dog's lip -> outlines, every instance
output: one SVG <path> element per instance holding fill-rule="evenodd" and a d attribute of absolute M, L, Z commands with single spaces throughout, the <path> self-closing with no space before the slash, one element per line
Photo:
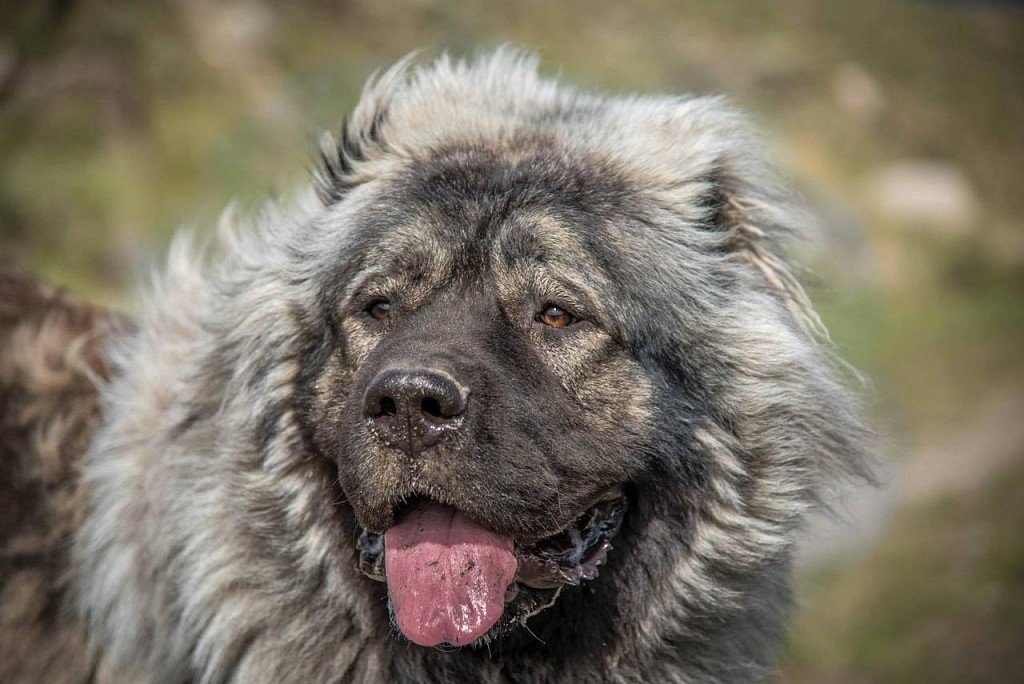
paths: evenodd
<path fill-rule="evenodd" d="M 517 548 L 518 567 L 516 581 L 531 588 L 546 589 L 556 588 L 565 585 L 577 585 L 586 580 L 594 579 L 612 547 L 612 541 L 619 531 L 627 505 L 627 500 L 621 488 L 602 496 L 579 517 L 562 531 L 531 544 Z"/>
<path fill-rule="evenodd" d="M 619 531 L 628 501 L 621 486 L 614 486 L 595 496 L 583 513 L 559 531 L 538 540 L 525 543 L 516 542 L 515 553 L 519 564 L 515 579 L 518 584 L 534 589 L 555 589 L 565 585 L 576 585 L 596 577 L 612 546 L 612 541 Z M 384 561 L 384 535 L 367 531 L 360 526 L 356 547 L 358 554 L 357 570 L 375 581 L 386 581 Z M 511 591 L 510 598 L 516 594 Z"/>

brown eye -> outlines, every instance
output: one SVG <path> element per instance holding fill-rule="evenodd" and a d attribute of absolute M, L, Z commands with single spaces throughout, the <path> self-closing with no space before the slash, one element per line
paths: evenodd
<path fill-rule="evenodd" d="M 539 319 L 546 325 L 553 328 L 563 328 L 577 321 L 570 313 L 557 306 L 548 304 L 541 313 Z"/>
<path fill-rule="evenodd" d="M 385 320 L 390 316 L 391 308 L 390 302 L 386 300 L 376 300 L 369 305 L 366 310 L 371 317 L 377 320 Z"/>

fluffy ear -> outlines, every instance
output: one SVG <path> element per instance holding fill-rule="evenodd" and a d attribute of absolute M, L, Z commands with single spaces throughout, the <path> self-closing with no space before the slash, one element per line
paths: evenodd
<path fill-rule="evenodd" d="M 763 141 L 747 119 L 718 98 L 695 98 L 673 103 L 671 114 L 658 122 L 656 138 L 660 138 L 663 148 L 655 152 L 662 160 L 661 174 L 692 179 L 675 199 L 687 205 L 695 201 L 703 208 L 701 222 L 717 235 L 719 246 L 735 260 L 744 264 L 772 295 L 780 298 L 800 328 L 815 334 L 825 333 L 786 256 L 787 246 L 795 240 L 807 237 L 816 227 L 815 221 L 779 179 L 776 171 L 765 155 Z"/>
<path fill-rule="evenodd" d="M 757 272 L 774 295 L 781 299 L 798 325 L 810 334 L 826 335 L 825 329 L 785 255 L 787 242 L 807 237 L 815 222 L 808 212 L 796 204 L 792 194 L 776 182 L 774 171 L 758 159 L 737 165 L 735 158 L 721 161 L 713 176 L 713 226 L 724 234 L 725 246 L 734 259 L 748 265 Z"/>
<path fill-rule="evenodd" d="M 348 189 L 366 180 L 368 172 L 362 168 L 366 163 L 382 157 L 387 151 L 388 143 L 385 129 L 391 104 L 396 94 L 408 81 L 411 66 L 419 53 L 412 52 L 381 74 L 372 76 L 363 88 L 359 101 L 349 118 L 343 122 L 337 140 L 331 133 L 324 131 L 319 135 L 316 166 L 314 172 L 314 187 L 318 196 L 325 206 L 329 206 L 342 198 Z"/>
<path fill-rule="evenodd" d="M 358 137 L 351 136 L 348 120 L 342 123 L 340 134 L 337 139 L 328 131 L 321 131 L 317 143 L 318 150 L 313 175 L 313 185 L 318 197 L 325 206 L 329 206 L 340 200 L 348 189 L 354 185 L 353 179 L 355 164 L 365 159 Z"/>
<path fill-rule="evenodd" d="M 350 188 L 365 180 L 364 174 L 360 173 L 360 166 L 382 151 L 381 128 L 387 112 L 386 105 L 375 100 L 373 110 L 365 127 L 358 109 L 351 119 L 344 121 L 337 140 L 327 131 L 321 132 L 318 142 L 318 152 L 314 175 L 314 187 L 319 198 L 326 207 L 340 200 Z M 370 109 L 368 105 L 359 109 Z"/>

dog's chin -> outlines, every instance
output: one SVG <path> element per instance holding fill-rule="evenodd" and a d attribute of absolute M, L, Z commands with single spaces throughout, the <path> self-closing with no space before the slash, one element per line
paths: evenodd
<path fill-rule="evenodd" d="M 485 645 L 524 625 L 527 619 L 553 605 L 565 586 L 576 586 L 595 579 L 612 549 L 615 538 L 619 534 L 629 501 L 620 486 L 605 492 L 590 506 L 568 525 L 553 535 L 528 543 L 514 542 L 514 553 L 517 563 L 514 578 L 506 590 L 501 616 L 487 632 L 466 645 L 472 648 Z M 356 547 L 358 572 L 375 581 L 388 582 L 385 559 L 385 535 L 368 531 L 360 527 Z M 395 616 L 389 588 L 389 611 L 394 625 Z"/>

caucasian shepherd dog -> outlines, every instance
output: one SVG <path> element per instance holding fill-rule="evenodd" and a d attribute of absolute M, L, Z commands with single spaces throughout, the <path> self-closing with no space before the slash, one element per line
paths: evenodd
<path fill-rule="evenodd" d="M 2 411 L 0 677 L 3 681 L 314 682 L 748 682 L 769 676 L 787 615 L 791 554 L 800 522 L 842 475 L 864 476 L 866 430 L 818 330 L 819 324 L 783 255 L 783 243 L 808 221 L 775 181 L 743 119 L 715 98 L 595 97 L 539 77 L 531 59 L 502 50 L 470 62 L 402 63 L 369 84 L 338 140 L 323 137 L 314 192 L 288 209 L 270 205 L 251 221 L 226 220 L 220 244 L 199 254 L 182 238 L 135 321 L 96 311 L 12 275 L 2 281 Z"/>

